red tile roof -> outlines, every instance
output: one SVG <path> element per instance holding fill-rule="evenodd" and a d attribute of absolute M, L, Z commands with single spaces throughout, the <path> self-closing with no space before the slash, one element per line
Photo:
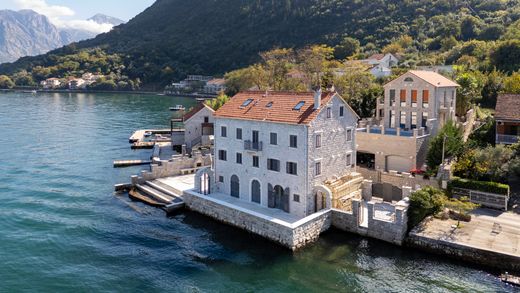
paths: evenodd
<path fill-rule="evenodd" d="M 374 54 L 367 59 L 372 60 L 379 60 L 383 59 L 386 55 L 384 54 Z"/>
<path fill-rule="evenodd" d="M 273 122 L 293 124 L 308 124 L 316 118 L 321 109 L 314 110 L 314 92 L 272 92 L 258 91 L 248 91 L 238 93 L 219 109 L 215 113 L 215 117 L 226 118 L 267 121 Z M 329 102 L 336 93 L 331 92 L 323 92 L 321 98 L 321 105 L 325 104 Z M 303 106 L 300 110 L 293 110 L 300 101 L 305 102 Z M 249 99 L 253 100 L 246 106 L 241 106 Z"/>
<path fill-rule="evenodd" d="M 496 106 L 495 119 L 514 120 L 520 120 L 520 95 L 516 94 L 502 94 L 498 96 Z"/>
<path fill-rule="evenodd" d="M 203 103 L 199 103 L 183 116 L 183 121 L 187 121 L 188 120 L 201 110 L 207 107 L 213 111 L 213 109 L 212 109 L 208 106 Z"/>

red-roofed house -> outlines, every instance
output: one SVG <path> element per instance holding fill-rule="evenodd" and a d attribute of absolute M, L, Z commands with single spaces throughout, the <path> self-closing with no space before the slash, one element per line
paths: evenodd
<path fill-rule="evenodd" d="M 324 181 L 350 174 L 355 168 L 355 128 L 359 117 L 337 93 L 316 91 L 300 93 L 292 92 L 267 92 L 263 91 L 241 92 L 215 112 L 215 148 L 214 181 L 209 184 L 216 187 L 216 192 L 273 209 L 279 209 L 298 217 L 303 217 L 327 208 L 331 208 L 331 193 L 325 193 Z"/>
<path fill-rule="evenodd" d="M 519 142 L 520 132 L 520 95 L 516 94 L 504 94 L 498 96 L 495 115 L 496 125 L 496 144 L 513 144 Z"/>

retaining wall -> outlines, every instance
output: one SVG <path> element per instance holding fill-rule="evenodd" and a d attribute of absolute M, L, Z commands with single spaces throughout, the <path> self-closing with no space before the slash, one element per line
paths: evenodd
<path fill-rule="evenodd" d="M 326 210 L 307 217 L 294 223 L 289 223 L 254 212 L 192 191 L 185 191 L 183 197 L 184 201 L 187 207 L 192 210 L 208 216 L 225 223 L 243 229 L 271 240 L 289 248 L 289 249 L 294 250 L 301 248 L 308 244 L 317 240 L 320 234 L 330 228 L 331 224 L 331 214 L 330 210 Z"/>
<path fill-rule="evenodd" d="M 418 235 L 411 231 L 406 241 L 406 245 L 415 248 L 440 255 L 447 256 L 476 264 L 498 269 L 502 271 L 509 271 L 520 272 L 520 257 L 498 253 L 492 251 L 479 249 L 455 243 L 433 239 Z"/>

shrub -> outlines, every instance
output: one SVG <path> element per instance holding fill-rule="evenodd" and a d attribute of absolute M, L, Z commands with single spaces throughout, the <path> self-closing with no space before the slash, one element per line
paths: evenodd
<path fill-rule="evenodd" d="M 455 178 L 448 183 L 448 192 L 451 196 L 453 187 L 458 188 L 470 189 L 479 191 L 499 194 L 506 195 L 509 193 L 509 187 L 508 185 L 495 182 L 470 180 L 470 179 Z"/>
<path fill-rule="evenodd" d="M 408 226 L 410 230 L 417 225 L 428 216 L 436 214 L 442 210 L 444 203 L 447 199 L 443 191 L 429 186 L 426 187 L 411 194 L 410 199 L 410 204 L 408 212 Z"/>

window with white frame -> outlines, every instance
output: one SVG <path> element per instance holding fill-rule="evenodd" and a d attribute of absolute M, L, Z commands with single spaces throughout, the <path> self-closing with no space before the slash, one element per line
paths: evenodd
<path fill-rule="evenodd" d="M 347 139 L 348 142 L 352 141 L 353 132 L 352 129 L 347 129 L 346 133 Z"/>
<path fill-rule="evenodd" d="M 316 176 L 321 175 L 321 162 L 316 162 L 315 165 L 315 174 Z"/>
<path fill-rule="evenodd" d="M 316 134 L 315 137 L 315 148 L 321 148 L 321 142 L 322 144 L 321 138 L 321 134 Z"/>
<path fill-rule="evenodd" d="M 347 166 L 350 166 L 348 167 L 352 166 L 352 153 L 351 155 L 350 153 L 346 155 L 346 162 Z"/>
<path fill-rule="evenodd" d="M 331 118 L 332 116 L 332 110 L 329 106 L 326 111 L 327 111 L 327 118 Z"/>

